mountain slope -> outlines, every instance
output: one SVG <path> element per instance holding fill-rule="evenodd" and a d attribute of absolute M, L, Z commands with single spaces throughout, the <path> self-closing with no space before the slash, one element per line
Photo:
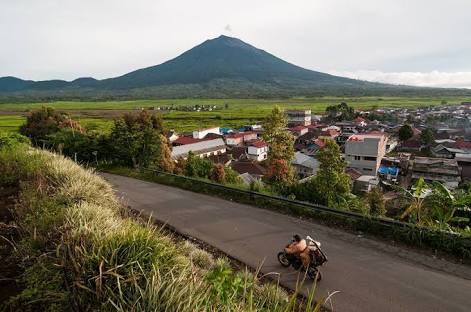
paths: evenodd
<path fill-rule="evenodd" d="M 159 65 L 138 70 L 116 78 L 104 80 L 103 85 L 107 87 L 118 87 L 122 88 L 137 87 L 144 87 L 152 85 L 175 84 L 207 83 L 216 79 L 245 79 L 252 82 L 275 82 L 281 79 L 311 80 L 320 82 L 325 81 L 333 82 L 337 80 L 348 82 L 355 82 L 346 78 L 342 78 L 304 69 L 284 61 L 262 50 L 256 48 L 238 39 L 225 36 L 221 36 L 215 39 L 208 40 L 174 59 Z"/>
<path fill-rule="evenodd" d="M 208 40 L 173 59 L 159 65 L 137 70 L 118 77 L 101 80 L 90 78 L 80 78 L 70 82 L 57 80 L 34 82 L 11 77 L 0 78 L 0 94 L 13 96 L 17 95 L 39 97 L 121 98 L 158 97 L 256 97 L 331 95 L 400 95 L 411 94 L 418 95 L 433 94 L 454 95 L 471 94 L 471 90 L 455 89 L 434 89 L 392 85 L 362 81 L 340 77 L 305 69 L 287 62 L 263 50 L 254 47 L 236 38 L 221 36 L 214 39 Z"/>

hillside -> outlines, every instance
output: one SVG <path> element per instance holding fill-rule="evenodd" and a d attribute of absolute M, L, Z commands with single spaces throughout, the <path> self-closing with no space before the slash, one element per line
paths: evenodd
<path fill-rule="evenodd" d="M 41 150 L 36 150 L 20 144 L 0 146 L 0 234 L 6 237 L 15 237 L 15 253 L 9 245 L 10 241 L 0 240 L 1 253 L 0 280 L 0 311 L 223 311 L 273 311 L 294 312 L 305 306 L 307 311 L 318 311 L 318 306 L 297 300 L 297 293 L 288 295 L 274 283 L 262 283 L 253 273 L 232 270 L 227 260 L 215 259 L 211 254 L 180 238 L 169 234 L 147 222 L 134 217 L 132 213 L 122 206 L 109 184 L 90 170 L 84 169 L 69 159 Z M 7 208 L 11 216 L 5 220 Z"/>
<path fill-rule="evenodd" d="M 94 98 L 156 98 L 215 97 L 219 98 L 234 97 L 265 97 L 343 95 L 359 96 L 364 95 L 470 95 L 471 90 L 426 88 L 382 84 L 344 78 L 302 68 L 287 62 L 265 51 L 252 46 L 236 38 L 221 36 L 214 39 L 208 40 L 173 59 L 159 65 L 137 70 L 118 77 L 101 80 L 90 78 L 80 78 L 70 82 L 60 80 L 38 81 L 23 80 L 13 77 L 0 77 L 0 98 Z"/>

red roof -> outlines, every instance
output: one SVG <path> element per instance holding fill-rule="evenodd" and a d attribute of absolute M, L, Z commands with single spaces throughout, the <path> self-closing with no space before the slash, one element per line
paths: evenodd
<path fill-rule="evenodd" d="M 262 140 L 255 140 L 251 142 L 250 145 L 255 147 L 260 148 L 268 146 L 266 142 Z"/>
<path fill-rule="evenodd" d="M 307 127 L 302 125 L 298 125 L 298 126 L 293 127 L 288 130 L 292 131 L 300 131 L 306 129 Z"/>
<path fill-rule="evenodd" d="M 325 141 L 319 138 L 318 138 L 314 140 L 314 144 L 315 144 L 320 147 L 321 147 L 321 148 L 325 146 Z"/>
<path fill-rule="evenodd" d="M 462 138 L 458 138 L 454 144 L 455 149 L 456 148 L 460 148 L 471 149 L 471 142 L 466 141 Z"/>
<path fill-rule="evenodd" d="M 241 160 L 237 161 L 233 161 L 230 165 L 232 169 L 236 171 L 240 174 L 248 173 L 254 175 L 262 176 L 266 174 L 266 169 L 257 163 L 253 161 L 249 160 Z"/>
<path fill-rule="evenodd" d="M 181 137 L 180 137 L 174 141 L 173 140 L 172 144 L 177 145 L 184 145 L 191 144 L 203 141 L 202 139 L 198 139 L 191 137 L 187 136 L 183 136 Z"/>
<path fill-rule="evenodd" d="M 248 132 L 243 132 L 235 133 L 228 135 L 228 138 L 240 138 L 251 135 L 255 134 L 255 133 L 251 131 L 246 131 Z"/>
<path fill-rule="evenodd" d="M 327 129 L 326 131 L 322 131 L 321 134 L 321 136 L 327 136 L 334 137 L 339 135 L 337 134 L 339 134 L 337 130 L 333 129 Z"/>
<path fill-rule="evenodd" d="M 325 127 L 325 125 L 323 124 L 313 124 L 306 126 L 306 127 L 310 129 L 319 128 Z"/>
<path fill-rule="evenodd" d="M 349 175 L 352 180 L 356 180 L 361 176 L 362 176 L 361 172 L 360 172 L 357 170 L 353 168 L 347 168 L 346 170 L 345 168 L 345 173 Z"/>
<path fill-rule="evenodd" d="M 421 148 L 421 142 L 419 140 L 415 139 L 410 139 L 402 143 L 402 147 L 413 148 Z"/>

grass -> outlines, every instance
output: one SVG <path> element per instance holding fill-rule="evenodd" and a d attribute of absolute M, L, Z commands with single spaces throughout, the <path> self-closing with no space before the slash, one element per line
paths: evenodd
<path fill-rule="evenodd" d="M 191 244 L 178 244 L 175 238 L 164 233 L 150 223 L 144 223 L 129 217 L 115 196 L 110 185 L 92 171 L 84 169 L 69 159 L 43 151 L 18 147 L 13 150 L 4 148 L 0 152 L 0 187 L 15 186 L 21 189 L 15 214 L 22 239 L 16 246 L 18 261 L 24 270 L 20 279 L 24 291 L 10 299 L 3 309 L 10 311 L 184 311 L 317 311 L 323 301 L 313 304 L 313 295 L 303 303 L 298 302 L 296 291 L 293 295 L 288 295 L 274 284 L 260 283 L 255 273 L 233 271 L 224 259 L 215 259 L 207 253 Z"/>

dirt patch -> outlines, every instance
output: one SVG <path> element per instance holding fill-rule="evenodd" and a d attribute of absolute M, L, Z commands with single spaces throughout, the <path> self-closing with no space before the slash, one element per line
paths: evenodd
<path fill-rule="evenodd" d="M 15 242 L 20 237 L 16 226 L 13 221 L 13 216 L 11 212 L 14 207 L 18 189 L 11 188 L 0 188 L 0 268 L 0 304 L 12 296 L 18 294 L 21 290 L 18 284 L 18 279 L 21 274 L 21 271 L 17 264 L 18 263 L 17 259 L 13 256 Z"/>

